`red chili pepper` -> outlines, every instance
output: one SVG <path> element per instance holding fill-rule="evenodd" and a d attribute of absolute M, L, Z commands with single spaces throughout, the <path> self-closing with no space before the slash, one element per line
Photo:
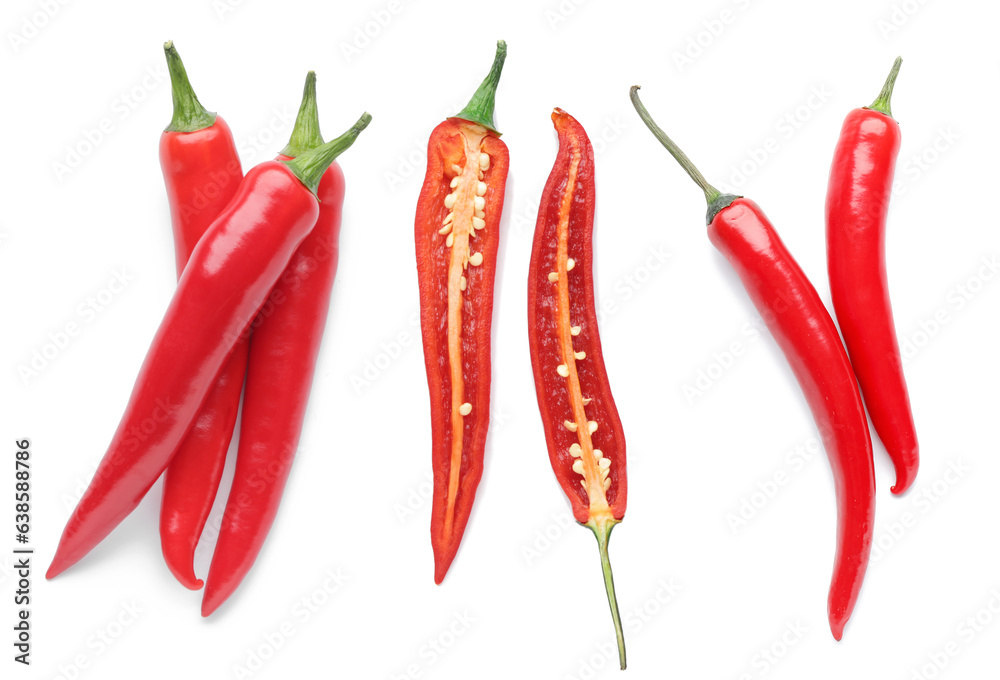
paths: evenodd
<path fill-rule="evenodd" d="M 464 110 L 435 127 L 428 142 L 428 168 L 418 201 L 415 223 L 416 258 L 419 282 L 422 337 L 431 408 L 434 486 L 431 527 L 436 583 L 441 584 L 455 556 L 468 521 L 482 471 L 489 416 L 491 367 L 491 334 L 494 280 L 509 154 L 493 124 L 495 95 L 506 53 L 506 43 L 499 40 L 492 69 Z"/>
<path fill-rule="evenodd" d="M 237 151 L 230 129 L 222 117 L 205 110 L 192 89 L 182 62 L 171 41 L 164 46 L 172 83 L 174 111 L 171 123 L 161 135 L 159 153 L 170 208 L 179 278 L 198 241 L 235 194 L 243 175 Z M 238 341 L 188 432 L 174 455 L 165 474 L 160 515 L 160 532 L 162 552 L 167 565 L 180 583 L 191 589 L 199 589 L 203 582 L 195 576 L 193 565 L 194 553 L 216 495 L 236 421 L 246 368 L 247 343 Z"/>
<path fill-rule="evenodd" d="M 345 188 L 343 172 L 335 161 L 325 172 L 317 190 L 320 206 L 317 224 L 300 245 L 271 292 L 268 303 L 253 325 L 236 468 L 210 569 L 202 606 L 202 616 L 209 616 L 236 590 L 254 563 L 273 524 L 301 434 L 302 426 L 328 310 L 338 260 L 338 243 Z M 315 73 L 308 73 L 303 99 L 289 144 L 282 151 L 278 158 L 284 160 L 297 157 L 323 145 L 316 105 Z"/>
<path fill-rule="evenodd" d="M 608 553 L 609 534 L 625 515 L 627 492 L 625 438 L 606 373 L 598 330 L 592 270 L 592 236 L 595 208 L 594 162 L 592 145 L 582 126 L 569 114 L 556 107 L 551 116 L 559 137 L 559 151 L 541 198 L 528 277 L 528 331 L 537 398 L 550 459 L 557 478 L 572 505 L 575 520 L 591 529 L 597 538 L 607 594 L 616 630 L 621 670 L 626 668 L 625 646 Z"/>
<path fill-rule="evenodd" d="M 255 167 L 244 177 L 234 198 L 206 232 L 194 250 L 145 359 L 124 414 L 108 450 L 66 526 L 46 578 L 52 578 L 81 559 L 116 527 L 136 506 L 165 468 L 189 429 L 238 338 L 281 275 L 300 243 L 314 226 L 320 209 L 314 192 L 327 166 L 354 141 L 371 119 L 367 112 L 347 134 L 291 162 L 268 161 Z"/>
<path fill-rule="evenodd" d="M 809 404 L 825 446 L 834 477 L 838 506 L 838 542 L 828 602 L 829 623 L 834 637 L 839 641 L 855 604 L 866 570 L 872 541 L 875 486 L 871 442 L 861 398 L 851 365 L 833 321 L 815 290 L 758 205 L 744 198 L 716 191 L 677 146 L 656 124 L 638 98 L 638 85 L 631 88 L 631 101 L 645 124 L 705 193 L 709 206 L 707 217 L 709 238 L 734 267 L 750 297 L 786 357 Z"/>
<path fill-rule="evenodd" d="M 885 251 L 885 228 L 896 160 L 901 144 L 900 127 L 891 115 L 890 98 L 901 60 L 897 58 L 880 94 L 871 107 L 852 110 L 844 122 L 832 163 L 826 202 L 828 265 L 833 305 L 874 429 L 883 443 L 895 467 L 896 484 L 890 489 L 900 495 L 912 485 L 919 465 L 918 444 L 893 321 L 886 274 Z"/>

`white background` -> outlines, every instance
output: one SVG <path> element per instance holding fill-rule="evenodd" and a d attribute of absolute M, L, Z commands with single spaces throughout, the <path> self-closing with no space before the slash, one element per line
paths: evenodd
<path fill-rule="evenodd" d="M 997 181 L 996 3 L 903 1 L 654 3 L 648 2 L 451 3 L 434 0 L 352 3 L 246 0 L 52 2 L 47 18 L 37 0 L 7 0 L 3 8 L 0 83 L 4 96 L 0 267 L 4 281 L 3 490 L 10 501 L 15 438 L 31 437 L 33 457 L 33 666 L 11 661 L 13 503 L 2 504 L 3 678 L 296 677 L 400 678 L 615 678 L 613 636 L 593 536 L 574 525 L 549 465 L 532 384 L 526 337 L 525 280 L 537 200 L 557 150 L 549 110 L 561 106 L 582 121 L 598 148 L 597 280 L 605 358 L 629 445 L 630 503 L 610 545 L 628 642 L 631 678 L 971 678 L 998 668 L 1000 559 L 997 537 L 998 279 L 983 263 L 1000 255 L 1000 228 L 992 204 Z M 240 591 L 209 621 L 199 616 L 200 596 L 174 583 L 160 556 L 157 529 L 159 487 L 96 551 L 52 583 L 42 578 L 66 518 L 114 430 L 142 358 L 174 288 L 174 258 L 156 145 L 172 109 L 160 44 L 174 39 L 202 101 L 230 122 L 248 168 L 284 146 L 307 69 L 317 70 L 323 131 L 332 138 L 368 109 L 374 122 L 342 160 L 348 183 L 339 274 L 304 434 L 279 517 L 261 556 Z M 733 273 L 705 238 L 703 196 L 643 127 L 628 102 L 628 86 L 641 83 L 646 106 L 712 180 L 759 202 L 827 301 L 822 211 L 830 157 L 845 113 L 874 99 L 896 54 L 905 58 L 891 106 L 904 134 L 888 236 L 890 284 L 924 460 L 913 490 L 893 498 L 890 460 L 876 442 L 878 501 L 875 557 L 843 643 L 832 641 L 825 616 L 834 545 L 835 507 L 830 469 L 816 446 L 817 431 L 797 385 L 771 337 L 747 332 L 759 319 Z M 510 44 L 496 111 L 511 157 L 495 317 L 494 414 L 483 479 L 463 546 L 443 586 L 434 586 L 429 531 L 430 430 L 418 326 L 412 224 L 430 129 L 465 103 L 489 67 L 497 37 Z M 18 371 L 69 322 L 82 329 L 35 377 Z M 119 271 L 131 280 L 89 323 L 76 311 Z M 104 118 L 112 126 L 68 174 L 55 170 Z M 701 370 L 717 376 L 701 396 L 685 397 Z M 760 506 L 744 526 L 726 520 L 746 501 Z M 202 577 L 211 557 L 211 530 L 196 559 Z M 347 580 L 327 596 L 328 572 Z M 776 151 L 748 161 L 770 138 Z M 735 343 L 742 354 L 730 362 L 720 356 Z M 777 474 L 785 483 L 753 498 Z"/>

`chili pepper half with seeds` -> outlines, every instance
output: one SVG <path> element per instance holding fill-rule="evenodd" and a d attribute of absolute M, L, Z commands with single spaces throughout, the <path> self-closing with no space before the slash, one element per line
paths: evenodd
<path fill-rule="evenodd" d="M 885 254 L 885 229 L 895 166 L 901 143 L 900 126 L 891 116 L 890 98 L 902 59 L 897 58 L 879 96 L 871 106 L 852 110 L 845 118 L 831 167 L 826 203 L 826 224 L 828 268 L 833 306 L 874 428 L 894 464 L 896 480 L 890 491 L 900 495 L 911 486 L 919 466 L 919 450 L 889 298 Z"/>
<path fill-rule="evenodd" d="M 746 198 L 721 193 L 711 186 L 678 146 L 657 126 L 639 99 L 637 85 L 629 92 L 633 105 L 647 127 L 704 192 L 708 205 L 707 221 L 709 238 L 735 269 L 743 285 L 789 363 L 814 416 L 832 468 L 838 505 L 837 547 L 828 599 L 828 619 L 834 637 L 839 641 L 857 600 L 868 563 L 874 526 L 875 482 L 871 441 L 864 409 L 855 376 L 834 322 L 808 278 L 791 255 L 759 206 Z"/>
<path fill-rule="evenodd" d="M 528 318 L 529 344 L 537 397 L 551 463 L 558 480 L 571 503 L 575 520 L 591 529 L 597 538 L 606 589 L 616 631 L 621 670 L 626 668 L 624 639 L 608 552 L 609 535 L 625 514 L 627 493 L 625 438 L 605 369 L 598 330 L 592 266 L 593 254 L 592 234 L 595 212 L 594 158 L 591 143 L 580 123 L 558 107 L 551 116 L 559 138 L 559 152 L 543 191 L 535 230 L 528 279 Z"/>
<path fill-rule="evenodd" d="M 495 94 L 506 55 L 506 42 L 498 41 L 493 67 L 464 110 L 435 127 L 429 139 L 427 172 L 418 201 L 415 223 L 416 260 L 419 284 L 421 329 L 431 409 L 433 490 L 431 537 L 435 563 L 435 582 L 441 584 L 454 558 L 468 521 L 482 472 L 490 409 L 492 308 L 500 222 L 509 158 L 508 151 L 493 123 Z"/>

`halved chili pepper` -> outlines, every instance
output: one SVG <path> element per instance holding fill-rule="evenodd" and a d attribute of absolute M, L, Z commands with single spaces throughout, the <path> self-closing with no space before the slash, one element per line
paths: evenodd
<path fill-rule="evenodd" d="M 238 154 L 230 129 L 224 120 L 201 105 L 191 86 L 183 64 L 172 42 L 164 45 L 172 85 L 174 109 L 172 121 L 160 137 L 159 153 L 170 209 L 179 278 L 198 241 L 235 194 L 243 175 Z M 224 366 L 189 431 L 175 453 L 165 474 L 159 525 L 162 551 L 166 564 L 180 583 L 191 589 L 199 589 L 203 582 L 195 576 L 193 565 L 194 553 L 216 495 L 237 417 L 247 362 L 247 344 L 239 341 Z"/>
<path fill-rule="evenodd" d="M 529 343 L 537 397 L 550 460 L 558 480 L 571 503 L 575 520 L 591 529 L 597 538 L 606 589 L 616 630 L 621 670 L 626 668 L 625 646 L 607 547 L 611 532 L 624 516 L 627 498 L 626 457 L 624 433 L 607 378 L 598 330 L 592 268 L 593 253 L 592 234 L 595 210 L 594 158 L 591 143 L 579 121 L 557 107 L 551 116 L 559 137 L 559 150 L 541 198 L 528 275 L 528 321 Z"/>
<path fill-rule="evenodd" d="M 493 67 L 464 110 L 435 127 L 429 139 L 427 173 L 418 201 L 415 223 L 416 259 L 419 282 L 421 327 L 431 409 L 434 487 L 432 507 L 431 536 L 435 562 L 435 582 L 441 584 L 455 556 L 471 512 L 476 490 L 481 478 L 489 418 L 491 370 L 491 334 L 494 280 L 509 154 L 493 124 L 495 94 L 506 54 L 506 43 L 499 40 Z"/>
<path fill-rule="evenodd" d="M 810 281 L 782 242 L 760 207 L 746 198 L 721 193 L 710 184 L 674 142 L 655 123 L 639 99 L 637 86 L 632 87 L 630 97 L 642 121 L 704 192 L 708 205 L 707 221 L 709 238 L 735 269 L 751 299 L 787 359 L 806 398 L 819 429 L 833 473 L 838 505 L 837 547 L 828 602 L 828 617 L 833 636 L 839 641 L 857 599 L 867 566 L 873 534 L 875 484 L 871 442 L 864 410 L 854 373 L 833 321 Z"/>
<path fill-rule="evenodd" d="M 891 492 L 900 494 L 908 489 L 916 476 L 919 463 L 918 444 L 889 299 L 885 255 L 885 229 L 895 166 L 901 143 L 900 127 L 891 115 L 890 98 L 902 59 L 897 58 L 881 92 L 871 106 L 852 110 L 845 119 L 833 158 L 826 201 L 826 227 L 829 275 L 833 305 L 873 426 L 894 464 L 896 480 Z"/>
<path fill-rule="evenodd" d="M 340 153 L 350 146 L 371 119 L 367 112 L 347 134 L 290 162 L 269 161 L 256 166 L 244 177 L 235 196 L 196 245 L 145 359 L 124 414 L 110 446 L 66 526 L 46 577 L 52 578 L 77 562 L 106 537 L 136 506 L 165 468 L 192 424 L 239 337 L 281 275 L 296 249 L 318 220 L 319 207 L 315 192 L 326 169 Z"/>
<path fill-rule="evenodd" d="M 316 193 L 321 205 L 316 225 L 300 245 L 270 294 L 269 313 L 255 320 L 250 349 L 236 468 L 203 598 L 202 616 L 209 616 L 236 590 L 254 563 L 273 524 L 298 444 L 327 315 L 338 259 L 338 243 L 345 186 L 343 173 L 336 161 L 324 173 Z M 289 144 L 281 152 L 278 159 L 289 160 L 323 145 L 317 113 L 315 73 L 308 73 L 303 98 Z"/>

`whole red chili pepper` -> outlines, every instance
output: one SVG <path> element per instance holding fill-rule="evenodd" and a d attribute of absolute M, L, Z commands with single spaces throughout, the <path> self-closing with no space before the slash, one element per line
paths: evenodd
<path fill-rule="evenodd" d="M 326 319 L 338 260 L 338 243 L 345 188 L 343 172 L 335 161 L 324 173 L 316 193 L 321 205 L 316 225 L 300 245 L 270 294 L 269 314 L 262 313 L 256 321 L 250 342 L 249 363 L 236 466 L 232 485 L 210 569 L 202 606 L 202 616 L 209 616 L 235 591 L 255 562 L 275 518 L 300 436 Z M 316 106 L 315 73 L 308 73 L 302 102 L 289 144 L 282 151 L 279 159 L 292 159 L 323 145 Z"/>
<path fill-rule="evenodd" d="M 506 43 L 499 40 L 492 69 L 464 110 L 436 127 L 429 138 L 427 174 L 418 201 L 415 223 L 416 258 L 419 282 L 421 327 L 431 409 L 434 484 L 431 531 L 435 562 L 435 582 L 441 584 L 455 556 L 468 521 L 482 471 L 489 416 L 491 369 L 491 333 L 494 279 L 509 154 L 493 124 L 495 95 L 506 53 Z"/>
<path fill-rule="evenodd" d="M 136 506 L 167 465 L 192 424 L 238 338 L 255 314 L 303 239 L 315 225 L 319 211 L 315 191 L 328 165 L 347 148 L 371 120 L 367 112 L 347 134 L 291 162 L 268 161 L 255 167 L 241 181 L 238 192 L 196 245 L 142 366 L 124 414 L 110 446 L 66 526 L 46 578 L 52 578 L 77 562 L 108 535 Z"/>
<path fill-rule="evenodd" d="M 633 86 L 630 94 L 634 107 L 645 124 L 704 192 L 709 205 L 707 216 L 709 238 L 735 269 L 749 295 L 790 364 L 817 423 L 833 472 L 838 505 L 838 541 L 828 602 L 828 616 L 833 636 L 839 641 L 857 599 L 866 570 L 872 541 L 875 485 L 871 443 L 864 409 L 852 368 L 833 321 L 810 281 L 791 255 L 758 205 L 748 199 L 716 191 L 674 142 L 656 124 L 638 98 L 638 86 Z"/>
<path fill-rule="evenodd" d="M 845 119 L 833 158 L 826 201 L 826 229 L 828 253 L 828 267 L 833 305 L 872 423 L 895 467 L 896 484 L 890 489 L 899 495 L 908 489 L 916 476 L 919 462 L 918 444 L 889 300 L 885 258 L 885 228 L 896 160 L 901 144 L 900 125 L 891 117 L 890 98 L 902 59 L 897 58 L 879 96 L 871 106 L 852 110 Z"/>
<path fill-rule="evenodd" d="M 534 238 L 528 278 L 528 331 L 536 393 L 550 459 L 558 481 L 571 502 L 575 520 L 591 529 L 597 538 L 607 594 L 616 630 L 621 670 L 626 668 L 625 646 L 608 553 L 609 534 L 625 515 L 627 492 L 625 438 L 606 373 L 598 330 L 592 270 L 592 236 L 595 208 L 594 158 L 591 143 L 579 121 L 557 107 L 551 116 L 559 137 L 559 152 L 542 194 Z"/>
<path fill-rule="evenodd" d="M 179 278 L 197 242 L 235 194 L 243 175 L 237 151 L 230 129 L 221 116 L 206 111 L 192 89 L 183 64 L 172 42 L 167 42 L 164 47 L 172 83 L 174 111 L 171 123 L 161 135 L 159 153 L 170 208 Z M 190 589 L 199 589 L 203 582 L 195 576 L 193 565 L 194 553 L 216 495 L 236 421 L 246 368 L 247 343 L 238 341 L 190 429 L 174 455 L 165 474 L 160 515 L 160 538 L 165 562 L 179 582 Z"/>

